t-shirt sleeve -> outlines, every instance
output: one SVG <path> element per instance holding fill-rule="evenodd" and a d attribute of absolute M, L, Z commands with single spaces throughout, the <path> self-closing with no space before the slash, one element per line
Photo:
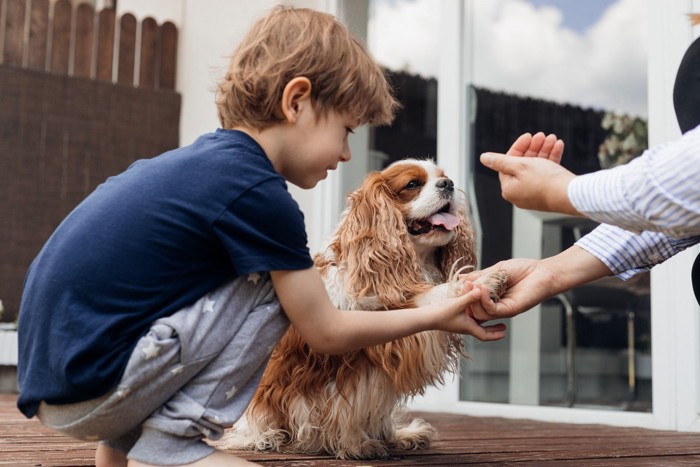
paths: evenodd
<path fill-rule="evenodd" d="M 299 207 L 287 190 L 283 181 L 273 178 L 254 186 L 235 199 L 219 217 L 214 225 L 215 232 L 227 250 L 237 274 L 242 275 L 257 272 L 276 270 L 294 270 L 307 269 L 313 265 L 307 244 L 307 238 L 303 215 Z"/>

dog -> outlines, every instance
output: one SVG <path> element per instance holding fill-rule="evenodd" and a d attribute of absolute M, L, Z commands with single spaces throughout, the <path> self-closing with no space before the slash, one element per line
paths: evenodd
<path fill-rule="evenodd" d="M 340 355 L 324 355 L 313 352 L 291 325 L 274 350 L 256 393 L 244 415 L 214 446 L 224 450 L 256 449 L 270 451 L 333 455 L 342 459 L 387 458 L 391 449 L 407 450 L 428 448 L 437 431 L 423 419 L 406 419 L 406 400 L 423 393 L 427 387 L 444 383 L 444 374 L 458 371 L 460 358 L 464 353 L 462 335 L 438 331 L 426 331 L 384 344 Z M 349 195 L 339 224 L 326 247 L 314 259 L 333 303 L 341 309 L 382 310 L 418 306 L 461 293 L 460 266 L 475 267 L 475 238 L 466 214 L 466 204 L 442 169 L 430 160 L 406 159 L 394 163 L 382 171 L 369 174 L 359 189 Z M 488 277 L 487 285 L 494 299 L 504 292 L 506 277 Z"/>

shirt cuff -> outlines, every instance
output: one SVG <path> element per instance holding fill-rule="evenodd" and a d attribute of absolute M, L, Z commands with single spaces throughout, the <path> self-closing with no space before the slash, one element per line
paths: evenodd
<path fill-rule="evenodd" d="M 626 280 L 639 273 L 647 271 L 655 265 L 663 262 L 687 246 L 674 241 L 662 234 L 648 231 L 636 234 L 615 226 L 603 224 L 579 240 L 576 244 L 600 260 L 620 279 Z"/>

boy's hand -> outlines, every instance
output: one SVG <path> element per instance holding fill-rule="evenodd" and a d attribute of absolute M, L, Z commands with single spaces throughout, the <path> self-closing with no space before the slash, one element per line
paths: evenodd
<path fill-rule="evenodd" d="M 477 286 L 470 282 L 464 282 L 465 294 L 454 298 L 450 298 L 442 302 L 434 304 L 438 307 L 437 314 L 437 322 L 435 328 L 450 332 L 471 335 L 482 341 L 492 341 L 499 340 L 505 337 L 506 324 L 501 323 L 485 326 L 481 324 L 474 317 L 472 313 L 472 306 L 479 306 L 483 296 L 488 297 L 488 291 L 481 287 Z"/>

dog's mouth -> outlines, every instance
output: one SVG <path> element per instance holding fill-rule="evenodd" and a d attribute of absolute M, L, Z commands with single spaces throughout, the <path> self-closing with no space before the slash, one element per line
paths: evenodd
<path fill-rule="evenodd" d="M 424 235 L 436 230 L 441 231 L 450 231 L 457 227 L 460 221 L 458 217 L 450 213 L 451 204 L 447 203 L 440 209 L 426 219 L 420 219 L 411 221 L 408 225 L 408 232 L 412 235 Z"/>

